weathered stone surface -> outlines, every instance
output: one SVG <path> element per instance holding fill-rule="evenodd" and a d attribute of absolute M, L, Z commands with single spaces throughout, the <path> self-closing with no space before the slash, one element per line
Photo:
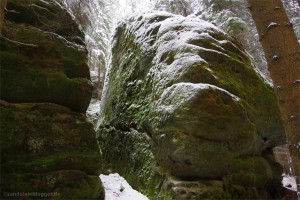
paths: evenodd
<path fill-rule="evenodd" d="M 1 72 L 0 90 L 1 122 L 0 126 L 1 132 L 1 199 L 38 199 L 42 198 L 61 199 L 104 199 L 104 191 L 99 176 L 102 167 L 99 149 L 95 136 L 93 125 L 88 122 L 84 114 L 91 100 L 92 90 L 90 79 L 89 69 L 86 63 L 87 57 L 84 41 L 84 36 L 70 15 L 56 1 L 48 0 L 8 0 L 7 9 L 1 39 Z"/>
<path fill-rule="evenodd" d="M 48 103 L 34 103 L 12 104 L 4 101 L 0 101 L 1 110 L 0 114 L 1 118 L 1 196 L 4 197 L 6 193 L 15 192 L 48 192 L 61 194 L 57 198 L 68 199 L 72 198 L 81 199 L 90 199 L 103 198 L 103 189 L 99 177 L 101 167 L 100 154 L 92 124 L 88 123 L 84 115 L 76 113 L 65 107 L 59 105 Z"/>
<path fill-rule="evenodd" d="M 78 24 L 74 21 L 67 11 L 59 4 L 57 0 L 20 0 L 8 0 L 7 5 L 7 11 L 5 14 L 5 19 L 20 24 L 24 24 L 33 26 L 42 30 L 54 33 L 59 35 L 67 39 L 68 41 L 78 43 L 76 44 L 84 45 L 84 33 L 78 28 Z"/>
<path fill-rule="evenodd" d="M 98 137 L 99 141 L 99 146 L 101 150 L 102 166 L 107 170 L 102 173 L 108 173 L 116 171 L 126 177 L 126 179 L 134 189 L 141 191 L 149 197 L 157 197 L 164 196 L 169 191 L 163 191 L 159 194 L 159 187 L 163 185 L 164 179 L 159 172 L 159 166 L 157 166 L 153 153 L 153 142 L 146 133 L 139 132 L 132 128 L 129 130 L 120 129 L 119 127 L 106 126 L 108 127 L 101 127 L 101 136 Z"/>
<path fill-rule="evenodd" d="M 241 198 L 245 197 L 254 198 L 271 198 L 280 185 L 276 180 L 279 173 L 274 169 L 270 159 L 256 156 L 266 153 L 273 147 L 284 142 L 283 128 L 273 92 L 271 88 L 255 70 L 252 62 L 246 53 L 233 43 L 228 36 L 213 25 L 198 19 L 181 17 L 162 12 L 158 13 L 148 13 L 133 17 L 119 25 L 115 36 L 112 65 L 109 70 L 103 98 L 101 116 L 98 136 L 100 147 L 103 153 L 103 162 L 110 162 L 110 156 L 116 157 L 119 163 L 127 163 L 128 167 L 124 169 L 124 165 L 115 165 L 113 169 L 122 172 L 126 177 L 132 169 L 139 171 L 137 179 L 145 185 L 140 188 L 146 192 L 153 191 L 160 192 L 160 197 L 179 199 L 191 199 L 212 198 Z M 173 175 L 180 183 L 182 190 L 191 191 L 178 198 L 177 184 L 161 187 L 159 180 L 170 179 Z M 160 173 L 149 187 L 148 175 L 141 170 L 145 167 L 146 161 L 157 162 L 158 168 L 150 168 L 153 174 Z M 195 186 L 190 189 L 185 187 L 187 181 L 218 181 L 219 184 Z M 112 150 L 110 145 L 102 142 L 109 139 L 114 141 L 123 140 L 132 142 L 117 145 L 122 151 Z M 154 157 L 144 152 L 143 148 L 133 148 L 137 144 L 142 142 L 149 145 L 146 152 L 153 152 Z M 256 163 L 254 168 L 236 169 L 237 166 L 247 166 L 252 162 Z M 126 159 L 128 154 L 140 154 L 139 159 Z M 143 135 L 148 137 L 143 141 L 136 139 Z M 158 195 L 150 195 L 154 200 Z M 235 179 L 242 174 L 241 180 Z M 275 184 L 269 184 L 272 180 Z"/>
<path fill-rule="evenodd" d="M 225 184 L 222 181 L 218 180 L 212 180 L 190 181 L 183 181 L 179 179 L 174 179 L 174 177 L 172 177 L 168 179 L 168 180 L 165 184 L 165 189 L 169 188 L 172 192 L 171 194 L 171 198 L 175 200 L 188 199 L 194 200 L 205 199 L 226 199 L 230 198 L 223 189 Z"/>
<path fill-rule="evenodd" d="M 9 0 L 5 17 L 6 22 L 3 28 L 3 37 L 1 37 L 1 80 L 0 84 L 1 90 L 1 99 L 14 103 L 23 102 L 50 102 L 66 106 L 78 112 L 85 112 L 91 99 L 92 91 L 92 86 L 89 80 L 90 78 L 89 69 L 86 63 L 87 56 L 87 52 L 82 42 L 83 38 L 83 34 L 79 31 L 78 27 L 65 10 L 52 2 L 54 1 L 27 0 L 21 1 L 13 0 Z"/>

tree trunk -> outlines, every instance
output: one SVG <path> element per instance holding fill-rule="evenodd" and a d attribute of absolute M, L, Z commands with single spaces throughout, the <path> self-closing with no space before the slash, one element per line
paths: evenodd
<path fill-rule="evenodd" d="M 299 5 L 300 8 L 300 0 L 297 0 L 297 1 Z"/>
<path fill-rule="evenodd" d="M 300 199 L 300 184 L 299 180 L 300 168 L 300 136 L 300 46 L 293 30 L 292 24 L 290 23 L 283 6 L 281 0 L 247 0 L 250 7 L 250 11 L 255 22 L 265 54 L 268 63 L 268 67 L 274 84 L 274 88 L 278 103 L 280 109 L 289 148 L 292 160 L 292 165 L 296 178 L 298 194 L 298 199 Z"/>
<path fill-rule="evenodd" d="M 1 0 L 0 3 L 0 35 L 2 35 L 2 28 L 4 20 L 5 11 L 6 3 L 7 5 L 7 0 Z"/>

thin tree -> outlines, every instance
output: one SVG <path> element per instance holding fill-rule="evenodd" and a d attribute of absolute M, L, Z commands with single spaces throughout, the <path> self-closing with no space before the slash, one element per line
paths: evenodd
<path fill-rule="evenodd" d="M 300 200 L 300 182 L 299 178 L 300 170 L 300 92 L 300 48 L 291 23 L 290 23 L 283 6 L 281 0 L 247 0 L 249 5 L 250 11 L 254 20 L 260 37 L 260 41 L 263 47 L 267 61 L 270 74 L 274 84 L 274 88 L 281 114 L 287 140 L 292 160 L 292 165 L 297 183 L 298 197 Z"/>

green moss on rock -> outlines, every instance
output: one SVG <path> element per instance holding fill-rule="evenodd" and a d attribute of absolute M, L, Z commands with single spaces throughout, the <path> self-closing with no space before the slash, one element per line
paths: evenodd
<path fill-rule="evenodd" d="M 50 102 L 62 105 L 70 108 L 78 112 L 85 112 L 89 104 L 90 100 L 88 97 L 91 93 L 91 85 L 88 79 L 84 78 L 77 78 L 71 79 L 67 77 L 63 72 L 50 72 L 39 70 L 31 69 L 25 70 L 20 68 L 17 70 L 12 70 L 4 68 L 1 68 L 1 73 L 2 77 L 0 85 L 1 91 L 1 98 L 13 103 L 22 102 Z"/>
<path fill-rule="evenodd" d="M 103 164 L 112 163 L 109 168 L 124 175 L 133 186 L 138 181 L 145 183 L 149 175 L 142 170 L 151 163 L 159 167 L 151 168 L 152 173 L 159 174 L 162 185 L 152 184 L 140 184 L 140 190 L 145 191 L 151 199 L 197 199 L 268 198 L 272 195 L 272 188 L 276 190 L 280 184 L 270 184 L 280 173 L 272 168 L 274 164 L 259 156 L 269 149 L 284 142 L 284 132 L 275 98 L 271 88 L 256 71 L 252 61 L 245 52 L 232 42 L 228 36 L 211 24 L 195 18 L 187 18 L 160 12 L 158 13 L 147 13 L 135 16 L 120 24 L 116 32 L 113 49 L 112 64 L 108 71 L 108 79 L 105 86 L 98 137 L 100 147 L 104 157 Z M 136 145 L 150 143 L 152 147 L 146 146 L 147 152 L 152 152 L 151 160 L 140 148 L 132 148 Z M 242 170 L 231 170 L 239 165 L 239 160 L 245 166 L 254 161 L 257 167 L 249 168 Z M 139 139 L 143 134 L 150 137 L 143 142 Z M 117 149 L 110 147 L 115 142 L 119 144 Z M 166 183 L 174 178 L 177 182 L 170 184 Z M 132 179 L 134 171 L 140 175 Z M 132 159 L 135 154 L 140 156 L 136 159 Z M 109 140 L 110 145 L 104 144 Z"/>
<path fill-rule="evenodd" d="M 89 69 L 86 63 L 87 57 L 87 52 L 84 46 L 75 43 L 66 39 L 71 35 L 59 35 L 54 31 L 54 27 L 64 26 L 59 21 L 55 21 L 57 17 L 51 17 L 49 13 L 61 13 L 61 16 L 69 16 L 70 20 L 70 24 L 74 29 L 74 36 L 82 37 L 78 28 L 67 12 L 57 5 L 50 2 L 48 4 L 42 1 L 19 1 L 9 0 L 8 7 L 19 12 L 21 16 L 9 13 L 5 16 L 6 24 L 3 28 L 3 33 L 1 39 L 1 71 L 2 77 L 0 82 L 1 92 L 1 99 L 14 103 L 25 102 L 51 102 L 66 106 L 78 112 L 85 112 L 89 105 L 92 93 L 92 85 L 90 81 Z M 42 27 L 41 20 L 47 20 L 47 23 L 53 22 L 49 28 Z M 40 10 L 44 10 L 44 15 Z"/>
<path fill-rule="evenodd" d="M 65 107 L 59 105 L 48 103 L 34 103 L 12 104 L 4 101 L 0 101 L 1 111 L 0 113 L 1 121 L 0 127 L 1 131 L 1 194 L 3 198 L 6 192 L 30 192 L 34 191 L 43 192 L 57 192 L 61 195 L 56 198 L 67 199 L 72 198 L 95 199 L 103 196 L 102 186 L 100 182 L 99 176 L 102 167 L 98 145 L 95 139 L 95 132 L 93 129 L 93 125 L 87 122 L 86 117 L 82 114 L 76 113 Z"/>
<path fill-rule="evenodd" d="M 143 134 L 134 129 L 131 129 L 126 131 L 115 128 L 117 127 L 104 126 L 100 127 L 102 134 L 98 138 L 99 144 L 101 151 L 101 156 L 103 165 L 104 164 L 103 168 L 106 169 L 106 173 L 113 172 L 117 169 L 119 173 L 126 177 L 126 180 L 129 181 L 132 187 L 142 192 L 151 196 L 157 195 L 157 191 L 163 183 L 164 177 L 158 173 L 158 167 L 155 162 L 152 150 L 153 144 L 150 138 L 145 134 Z M 110 151 L 105 150 L 110 148 Z"/>

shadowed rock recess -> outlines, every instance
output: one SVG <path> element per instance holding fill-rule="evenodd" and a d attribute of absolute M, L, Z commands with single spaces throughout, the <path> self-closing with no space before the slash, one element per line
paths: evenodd
<path fill-rule="evenodd" d="M 88 123 L 84 114 L 91 100 L 92 88 L 90 81 L 89 69 L 86 64 L 87 54 L 85 47 L 83 34 L 66 10 L 54 1 L 50 0 L 8 0 L 4 26 L 2 31 L 1 42 L 1 79 L 0 84 L 1 90 L 0 111 L 1 149 L 1 199 L 104 199 L 104 192 L 99 177 L 101 166 L 99 149 L 92 124 Z"/>
<path fill-rule="evenodd" d="M 114 39 L 112 63 L 108 70 L 99 123 L 98 139 L 103 159 L 102 163 L 106 169 L 119 172 L 136 188 L 145 193 L 152 199 L 238 199 L 273 198 L 278 196 L 280 192 L 281 169 L 273 160 L 272 147 L 283 143 L 285 139 L 279 112 L 272 89 L 256 71 L 252 59 L 225 34 L 209 23 L 198 19 L 178 16 L 161 12 L 159 13 L 147 13 L 133 17 L 119 24 Z"/>

